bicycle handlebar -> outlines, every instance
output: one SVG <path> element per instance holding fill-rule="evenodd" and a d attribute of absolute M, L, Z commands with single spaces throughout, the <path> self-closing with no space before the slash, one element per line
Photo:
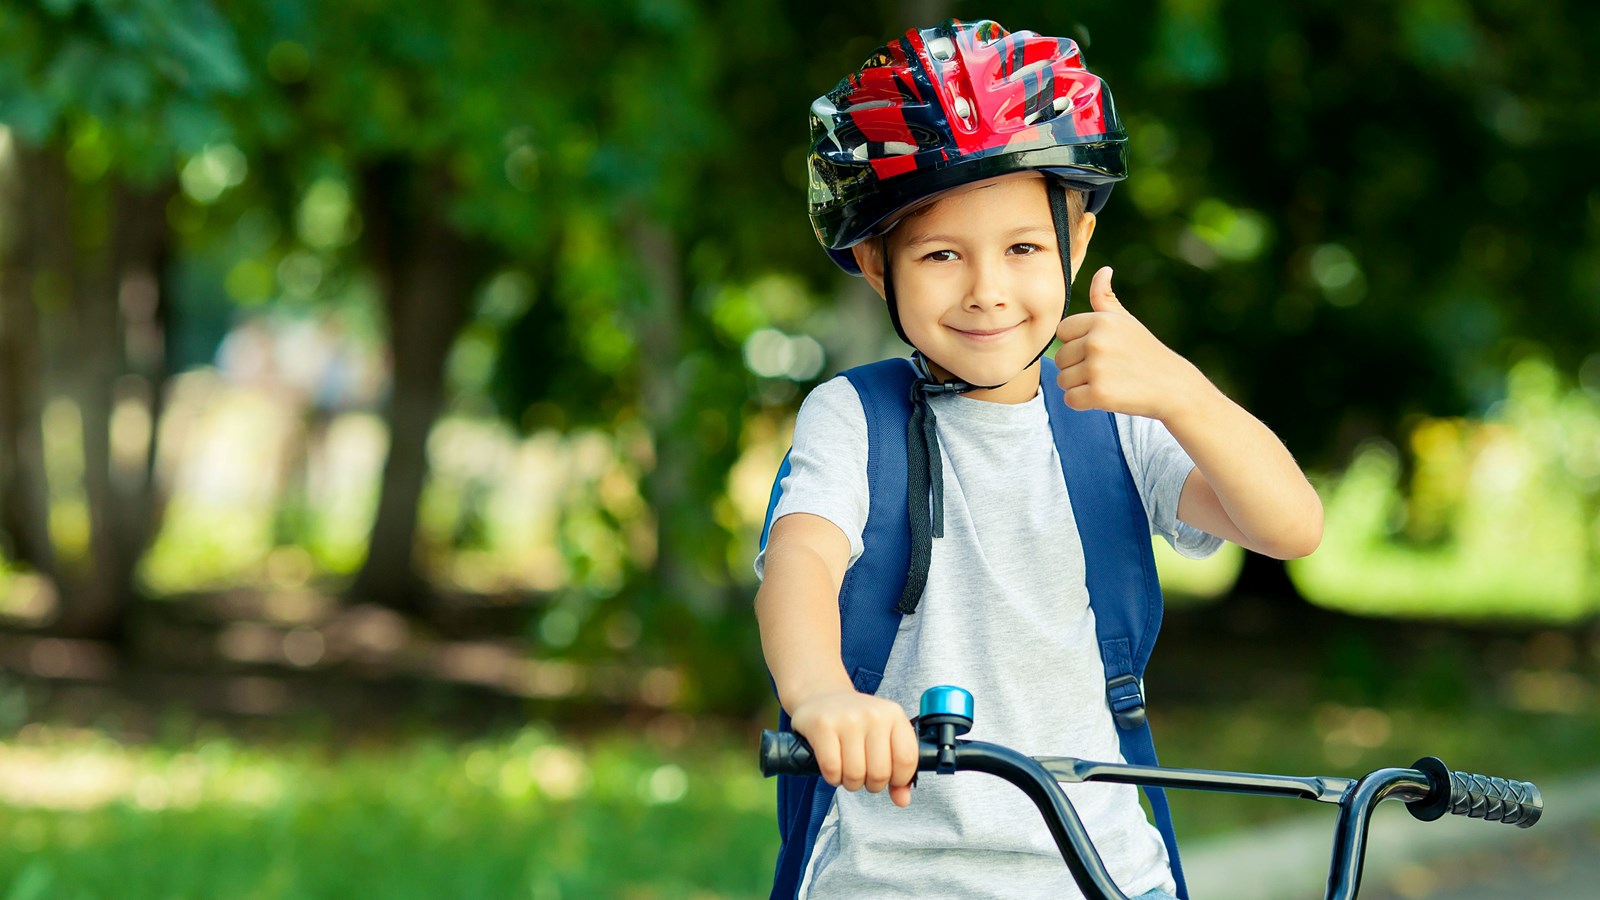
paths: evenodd
<path fill-rule="evenodd" d="M 1330 900 L 1348 900 L 1357 894 L 1364 857 L 1367 825 L 1373 808 L 1384 799 L 1402 799 L 1415 818 L 1429 822 L 1447 813 L 1526 827 L 1536 824 L 1543 811 L 1542 795 L 1533 783 L 1453 771 L 1436 757 L 1422 758 L 1409 769 L 1379 769 L 1359 779 L 1316 777 L 1309 778 L 1087 762 L 1070 758 L 1033 759 L 997 745 L 958 740 L 946 747 L 920 740 L 918 771 L 984 771 L 1004 778 L 1025 791 L 1042 813 L 1073 876 L 1086 897 L 1120 900 L 1124 897 L 1109 877 L 1059 782 L 1103 781 L 1179 788 L 1296 796 L 1340 805 L 1326 896 Z M 796 733 L 763 731 L 758 759 L 763 776 L 821 774 L 808 743 Z"/>

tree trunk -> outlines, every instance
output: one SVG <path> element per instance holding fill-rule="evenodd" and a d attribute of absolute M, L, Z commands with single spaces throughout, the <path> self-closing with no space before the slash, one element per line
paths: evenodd
<path fill-rule="evenodd" d="M 368 556 L 349 592 L 353 599 L 373 602 L 412 614 L 426 614 L 431 608 L 431 592 L 416 560 L 418 506 L 429 469 L 426 448 L 429 432 L 445 404 L 444 365 L 455 338 L 471 315 L 471 294 L 487 270 L 488 256 L 478 242 L 461 235 L 446 219 L 445 209 L 454 192 L 442 172 L 423 172 L 400 160 L 371 166 L 363 173 L 361 186 L 365 252 L 378 277 L 390 327 L 392 387 L 385 418 L 391 440 L 383 471 L 377 512 L 370 536 Z"/>
<path fill-rule="evenodd" d="M 630 231 L 648 290 L 640 317 L 641 409 L 654 442 L 654 463 L 644 482 L 645 493 L 656 520 L 656 553 L 651 568 L 651 581 L 661 596 L 703 618 L 719 612 L 721 597 L 699 574 L 695 559 L 697 542 L 694 522 L 705 515 L 705 510 L 694 506 L 691 478 L 696 451 L 684 421 L 685 389 L 676 372 L 683 357 L 683 287 L 677 247 L 669 229 L 642 214 Z"/>
<path fill-rule="evenodd" d="M 13 142 L 10 156 L 0 161 L 0 215 L 8 224 L 0 251 L 0 530 L 5 538 L 4 555 L 54 580 L 56 576 L 56 560 L 49 533 L 49 498 L 45 472 L 42 419 L 45 391 L 38 317 L 32 291 L 35 271 L 33 225 L 26 179 L 29 174 L 22 156 L 28 151 Z"/>
<path fill-rule="evenodd" d="M 115 381 L 104 386 L 108 420 L 96 427 L 99 434 L 117 437 L 117 445 L 110 445 L 104 481 L 108 544 L 97 554 L 111 565 L 109 588 L 122 594 L 124 604 L 138 596 L 134 581 L 136 567 L 158 532 L 167 500 L 156 481 L 157 440 L 169 373 L 166 351 L 168 301 L 164 280 L 173 250 L 165 211 L 175 191 L 170 184 L 142 190 L 119 182 L 113 189 L 114 225 L 109 269 L 113 279 L 108 292 L 93 299 L 98 319 L 108 338 L 108 360 L 115 365 Z M 111 416 L 122 417 L 114 433 Z"/>
<path fill-rule="evenodd" d="M 155 532 L 160 508 L 153 482 L 156 423 L 165 376 L 160 277 L 171 249 L 164 211 L 173 188 L 133 189 L 116 180 L 81 185 L 72 179 L 57 148 L 18 151 L 28 213 L 28 277 L 34 293 L 29 302 L 39 312 L 31 342 L 40 347 L 49 383 L 73 402 L 80 417 L 83 461 L 82 491 L 89 514 L 89 544 L 86 558 L 67 561 L 52 553 L 61 606 L 49 627 L 53 633 L 82 638 L 120 640 L 129 608 L 136 598 L 133 571 Z M 113 445 L 113 418 L 120 398 L 128 404 L 118 444 Z"/>

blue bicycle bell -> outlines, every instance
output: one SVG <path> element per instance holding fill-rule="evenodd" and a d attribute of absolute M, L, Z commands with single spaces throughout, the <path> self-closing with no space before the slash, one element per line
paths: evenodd
<path fill-rule="evenodd" d="M 922 694 L 918 721 L 921 740 L 938 745 L 937 773 L 950 774 L 956 770 L 954 748 L 956 737 L 969 732 L 973 724 L 974 697 L 970 692 L 961 688 L 947 685 L 929 688 Z"/>

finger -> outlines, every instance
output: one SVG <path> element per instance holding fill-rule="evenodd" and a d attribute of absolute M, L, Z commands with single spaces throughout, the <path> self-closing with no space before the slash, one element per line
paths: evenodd
<path fill-rule="evenodd" d="M 917 737 L 908 720 L 896 724 L 891 734 L 891 744 L 894 766 L 890 781 L 890 799 L 896 805 L 903 808 L 908 807 L 911 801 L 911 790 L 910 783 L 916 774 L 920 749 Z"/>
<path fill-rule="evenodd" d="M 1090 286 L 1090 303 L 1093 310 L 1100 312 L 1123 311 L 1123 307 L 1112 289 L 1112 281 L 1113 271 L 1110 266 L 1105 266 L 1096 271 Z"/>
<path fill-rule="evenodd" d="M 893 768 L 889 783 L 893 787 L 908 787 L 917 772 L 920 750 L 918 739 L 908 720 L 903 720 L 895 725 L 890 735 L 890 744 Z"/>
<path fill-rule="evenodd" d="M 836 733 L 831 732 L 824 735 L 819 735 L 816 739 L 808 738 L 819 772 L 827 783 L 838 787 L 841 779 L 841 743 Z"/>
<path fill-rule="evenodd" d="M 858 790 L 864 785 L 866 766 L 866 745 L 862 735 L 856 734 L 841 741 L 841 777 L 838 785 L 849 792 Z"/>
<path fill-rule="evenodd" d="M 1098 398 L 1091 386 L 1087 384 L 1080 384 L 1064 391 L 1064 402 L 1069 408 L 1080 411 L 1099 409 Z"/>
<path fill-rule="evenodd" d="M 1093 314 L 1087 313 L 1076 313 L 1063 319 L 1056 329 L 1057 337 L 1064 342 L 1069 342 L 1080 338 L 1087 334 L 1094 322 Z"/>
<path fill-rule="evenodd" d="M 870 793 L 879 793 L 890 783 L 893 767 L 893 760 L 891 748 L 891 733 L 889 729 L 875 728 L 868 735 L 865 748 L 866 757 L 865 786 Z"/>
<path fill-rule="evenodd" d="M 1065 392 L 1088 384 L 1089 380 L 1088 365 L 1080 363 L 1065 367 L 1061 367 L 1056 380 L 1059 387 Z"/>
<path fill-rule="evenodd" d="M 1080 338 L 1063 344 L 1058 350 L 1054 357 L 1057 367 L 1063 370 L 1081 363 L 1087 358 L 1087 342 Z"/>

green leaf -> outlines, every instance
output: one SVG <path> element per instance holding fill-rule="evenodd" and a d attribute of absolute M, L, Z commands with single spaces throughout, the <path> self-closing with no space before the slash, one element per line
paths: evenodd
<path fill-rule="evenodd" d="M 207 144 L 227 139 L 231 132 L 231 127 L 220 111 L 214 106 L 183 96 L 169 98 L 163 109 L 163 118 L 172 147 L 178 152 L 184 154 L 196 152 Z"/>
<path fill-rule="evenodd" d="M 0 121 L 10 128 L 26 143 L 37 145 L 45 143 L 54 131 L 60 118 L 61 107 L 48 96 L 39 92 L 0 93 Z"/>

